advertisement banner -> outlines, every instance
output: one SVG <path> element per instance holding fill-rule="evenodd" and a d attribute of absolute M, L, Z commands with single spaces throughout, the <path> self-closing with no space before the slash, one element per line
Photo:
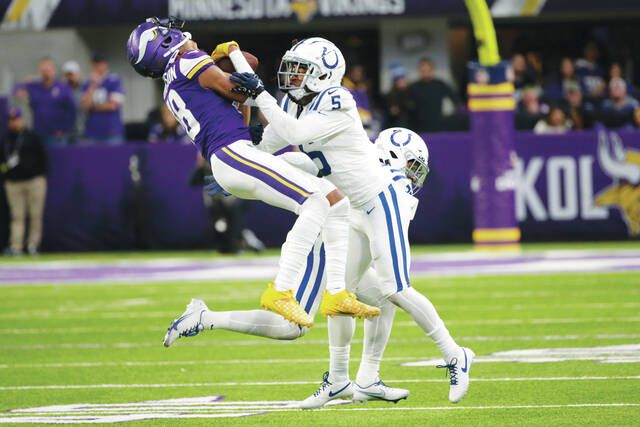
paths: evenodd
<path fill-rule="evenodd" d="M 40 30 L 52 27 L 68 27 L 128 24 L 137 23 L 150 16 L 176 16 L 189 21 L 248 21 L 287 20 L 305 23 L 312 20 L 345 19 L 356 17 L 397 16 L 419 17 L 468 16 L 462 0 L 247 0 L 11 0 L 0 0 L 0 30 Z M 603 11 L 612 14 L 638 10 L 637 0 L 613 0 L 606 2 L 595 0 L 583 0 L 579 2 L 572 0 L 487 0 L 493 17 L 510 17 L 563 14 L 575 12 L 596 14 Z"/>
<path fill-rule="evenodd" d="M 133 144 L 113 147 L 84 146 L 54 147 L 49 148 L 49 187 L 45 216 L 43 250 L 179 249 L 213 247 L 213 231 L 203 201 L 201 189 L 189 186 L 189 179 L 195 166 L 195 149 L 187 145 L 164 145 Z M 513 173 L 517 179 L 514 206 L 523 241 L 630 239 L 640 237 L 640 133 L 635 131 L 607 131 L 603 130 L 556 135 L 515 134 L 516 161 Z M 466 133 L 423 135 L 430 149 L 431 172 L 419 197 L 420 204 L 410 230 L 412 243 L 439 243 L 470 242 L 473 228 L 473 200 L 471 188 L 471 135 Z M 254 201 L 247 203 L 246 226 L 269 246 L 276 246 L 282 243 L 295 218 L 291 213 Z"/>

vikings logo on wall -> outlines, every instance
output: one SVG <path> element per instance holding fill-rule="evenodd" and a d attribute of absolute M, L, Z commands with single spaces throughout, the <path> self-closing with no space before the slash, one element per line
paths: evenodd
<path fill-rule="evenodd" d="M 301 23 L 305 23 L 310 21 L 316 13 L 318 9 L 317 1 L 313 0 L 292 0 L 290 6 L 292 12 L 296 15 L 299 22 Z"/>
<path fill-rule="evenodd" d="M 598 135 L 598 161 L 603 171 L 614 180 L 612 184 L 600 191 L 595 198 L 595 205 L 615 207 L 620 210 L 631 236 L 640 236 L 640 151 L 629 149 L 625 150 L 620 136 L 613 132 L 600 131 Z"/>

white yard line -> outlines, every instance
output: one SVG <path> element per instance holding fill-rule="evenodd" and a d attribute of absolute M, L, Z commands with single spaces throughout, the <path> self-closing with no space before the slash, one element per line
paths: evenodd
<path fill-rule="evenodd" d="M 70 389 L 100 389 L 123 388 L 158 388 L 201 387 L 244 386 L 266 386 L 289 385 L 303 385 L 316 384 L 320 381 L 316 380 L 286 381 L 250 382 L 214 382 L 192 383 L 160 383 L 138 384 L 96 384 L 74 385 L 37 385 L 15 386 L 0 386 L 0 390 L 7 391 L 42 390 L 57 389 L 61 390 Z M 473 382 L 517 382 L 540 381 L 594 381 L 627 380 L 640 380 L 640 376 L 578 376 L 574 377 L 566 376 L 564 377 L 523 377 L 491 378 L 473 378 Z M 395 379 L 385 380 L 389 383 L 436 383 L 447 382 L 447 379 Z"/>
<path fill-rule="evenodd" d="M 177 316 L 177 312 L 149 311 L 124 311 L 106 312 L 99 307 L 94 310 L 40 310 L 5 313 L 0 315 L 0 319 L 23 319 L 27 317 L 31 319 L 39 318 L 60 320 L 70 318 L 89 317 L 102 319 L 159 318 L 163 317 L 169 319 Z M 64 327 L 14 328 L 0 328 L 0 335 L 45 334 L 78 334 L 96 332 L 116 332 L 121 331 L 123 327 L 82 326 Z M 640 308 L 640 302 L 627 302 L 625 303 L 595 303 L 573 304 L 532 304 L 498 305 L 493 306 L 495 310 L 531 310 L 538 307 L 543 308 L 549 308 L 556 307 L 565 311 L 573 309 L 607 309 L 611 308 L 622 309 Z M 588 321 L 604 321 L 611 318 L 590 318 L 536 319 L 479 319 L 472 323 L 484 322 L 489 325 L 496 322 L 509 323 L 547 323 L 551 322 L 562 323 L 570 323 Z M 471 310 L 485 310 L 477 305 L 455 305 L 456 311 L 463 312 Z M 409 321 L 394 322 L 394 326 L 415 326 L 415 322 Z M 154 331 L 159 328 L 139 326 L 135 331 Z M 640 321 L 640 317 L 622 318 L 627 321 Z M 437 306 L 445 309 L 454 307 L 445 303 Z M 326 326 L 326 322 L 318 322 L 314 325 L 322 327 Z"/>
<path fill-rule="evenodd" d="M 339 411 L 386 411 L 390 410 L 395 411 L 429 411 L 452 410 L 481 410 L 504 409 L 543 409 L 566 408 L 604 407 L 639 407 L 640 403 L 579 403 L 577 404 L 558 404 L 536 405 L 502 405 L 480 406 L 451 406 L 429 407 L 395 407 L 389 406 L 382 408 L 329 408 L 326 410 Z"/>
<path fill-rule="evenodd" d="M 166 366 L 195 365 L 230 365 L 251 363 L 255 364 L 324 363 L 328 362 L 328 358 L 301 358 L 295 359 L 289 358 L 267 359 L 259 358 L 257 359 L 239 359 L 158 361 L 130 361 L 108 362 L 68 362 L 0 364 L 0 369 L 37 369 L 117 367 L 143 367 Z M 460 342 L 482 341 L 569 341 L 589 339 L 635 339 L 640 338 L 640 334 L 596 334 L 594 335 L 561 335 L 539 336 L 517 336 L 513 337 L 503 336 L 489 336 L 459 337 Z M 403 362 L 424 359 L 424 355 L 411 357 L 385 357 L 383 361 L 398 361 Z M 426 342 L 430 340 L 426 338 L 416 339 L 391 339 L 390 343 L 409 343 Z M 215 341 L 213 342 L 203 342 L 209 346 L 234 345 L 239 341 Z M 300 343 L 328 344 L 328 340 L 304 340 Z M 243 343 L 252 343 L 263 344 L 263 341 L 243 341 Z M 362 343 L 362 339 L 354 339 L 351 343 Z M 266 341 L 272 343 L 277 343 L 280 341 Z M 155 342 L 153 346 L 160 347 Z M 198 343 L 191 342 L 189 345 Z"/>
<path fill-rule="evenodd" d="M 208 412 L 194 413 L 181 413 L 177 410 L 172 412 L 152 412 L 148 411 L 107 415 L 91 412 L 86 414 L 61 415 L 45 413 L 39 416 L 28 416 L 0 415 L 0 423 L 41 423 L 64 424 L 107 423 L 165 419 L 198 419 L 235 418 L 268 413 L 301 411 L 297 408 L 287 407 L 280 408 L 262 407 L 249 407 L 241 406 L 237 408 L 224 409 L 220 408 L 212 409 Z M 492 410 L 558 409 L 611 408 L 639 407 L 640 404 L 634 403 L 577 403 L 573 404 L 519 405 L 465 406 L 404 407 L 370 407 L 352 408 L 336 407 L 323 409 L 327 411 L 356 412 L 405 411 L 413 412 L 420 411 L 445 411 L 460 410 L 465 411 L 479 410 L 483 411 Z"/>
<path fill-rule="evenodd" d="M 640 334 L 588 334 L 584 335 L 578 334 L 531 336 L 482 336 L 458 337 L 459 342 L 499 342 L 522 341 L 572 341 L 590 339 L 635 339 L 640 338 Z M 105 343 L 66 343 L 50 344 L 42 343 L 32 344 L 0 345 L 0 350 L 25 350 L 23 351 L 58 349 L 94 349 L 117 348 L 141 348 L 160 347 L 159 342 L 127 342 Z M 303 338 L 291 341 L 269 340 L 226 340 L 222 341 L 200 340 L 190 340 L 186 345 L 198 347 L 223 346 L 260 346 L 283 345 L 328 345 L 328 339 L 318 339 L 314 340 Z M 393 344 L 430 342 L 431 338 L 425 337 L 417 338 L 391 338 L 388 342 Z M 362 343 L 363 339 L 357 338 L 352 343 Z M 408 322 L 411 327 L 418 327 L 412 322 Z M 0 365 L 1 369 L 6 365 Z"/>

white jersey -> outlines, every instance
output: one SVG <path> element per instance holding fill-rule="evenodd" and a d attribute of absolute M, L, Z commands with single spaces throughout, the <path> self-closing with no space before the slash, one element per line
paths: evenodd
<path fill-rule="evenodd" d="M 352 95 L 344 87 L 332 87 L 321 92 L 299 111 L 299 106 L 287 97 L 283 98 L 279 108 L 270 95 L 264 93 L 256 98 L 256 102 L 270 123 L 265 129 L 260 147 L 266 151 L 274 152 L 288 145 L 296 145 L 313 160 L 322 175 L 334 184 L 350 201 L 353 207 L 361 207 L 374 198 L 390 183 L 389 175 L 385 173 L 379 161 L 377 150 L 368 138 L 364 130 Z"/>

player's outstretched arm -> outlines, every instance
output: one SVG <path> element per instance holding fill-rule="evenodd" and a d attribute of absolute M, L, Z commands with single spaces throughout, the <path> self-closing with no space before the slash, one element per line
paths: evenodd
<path fill-rule="evenodd" d="M 292 145 L 299 145 L 312 141 L 325 139 L 337 134 L 348 128 L 352 123 L 352 118 L 343 111 L 329 112 L 322 111 L 315 114 L 309 114 L 299 119 L 294 118 L 281 109 L 274 98 L 266 92 L 264 92 L 254 99 L 261 111 L 268 120 L 273 130 L 283 139 Z"/>
<path fill-rule="evenodd" d="M 219 94 L 231 100 L 243 103 L 247 99 L 246 95 L 235 93 L 230 90 L 235 86 L 229 79 L 229 75 L 216 66 L 211 66 L 201 73 L 198 77 L 199 84 L 204 88 L 210 89 L 215 91 Z"/>

